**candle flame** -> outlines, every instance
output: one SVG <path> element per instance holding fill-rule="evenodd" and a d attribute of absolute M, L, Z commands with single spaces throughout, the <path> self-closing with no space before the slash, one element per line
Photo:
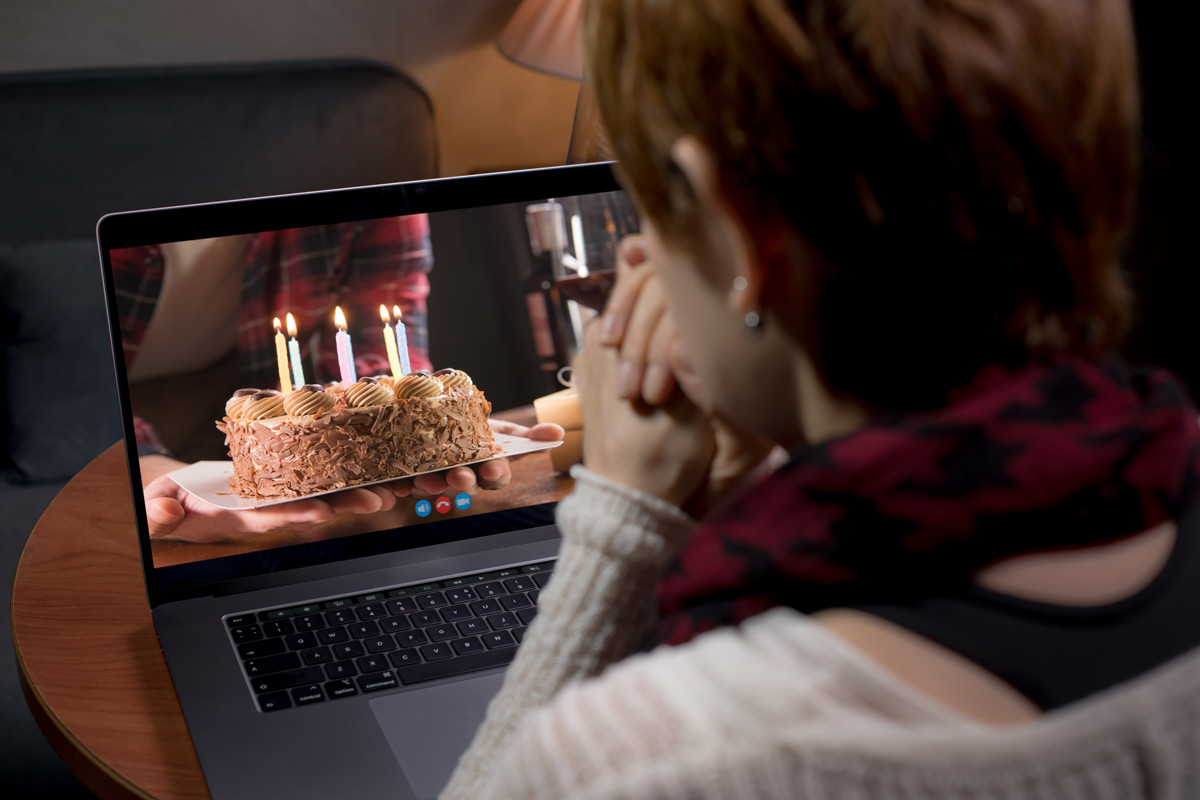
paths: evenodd
<path fill-rule="evenodd" d="M 344 331 L 347 327 L 347 323 L 346 318 L 340 306 L 336 306 L 335 309 L 335 324 L 339 329 Z"/>
<path fill-rule="evenodd" d="M 401 318 L 401 311 L 398 305 L 394 305 L 393 308 L 394 315 L 396 320 L 399 321 Z"/>
<path fill-rule="evenodd" d="M 385 305 L 381 304 L 380 307 L 380 315 L 381 319 L 385 325 L 390 324 L 391 318 L 387 310 Z"/>
<path fill-rule="evenodd" d="M 273 326 L 276 333 L 280 333 L 281 329 L 281 322 L 279 318 L 275 317 L 273 321 Z"/>
<path fill-rule="evenodd" d="M 286 314 L 286 326 L 289 336 L 296 337 L 297 333 L 297 326 L 293 316 L 290 312 Z"/>

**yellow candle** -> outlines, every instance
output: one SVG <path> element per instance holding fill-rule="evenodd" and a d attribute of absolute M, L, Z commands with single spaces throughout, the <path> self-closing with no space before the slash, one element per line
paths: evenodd
<path fill-rule="evenodd" d="M 390 367 L 394 379 L 398 380 L 405 375 L 401 370 L 396 343 L 392 328 L 390 324 L 390 316 L 385 306 L 381 304 L 380 309 L 380 316 L 384 323 L 384 331 L 385 345 L 387 352 Z"/>
<path fill-rule="evenodd" d="M 292 386 L 289 374 L 289 370 L 286 340 L 281 330 L 282 325 L 280 320 L 277 316 L 273 321 L 273 325 L 276 332 L 275 341 L 281 389 L 282 394 L 289 394 L 292 390 Z"/>

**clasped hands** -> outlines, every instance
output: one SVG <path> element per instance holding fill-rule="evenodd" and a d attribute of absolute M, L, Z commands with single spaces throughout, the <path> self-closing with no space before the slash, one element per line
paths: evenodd
<path fill-rule="evenodd" d="M 601 318 L 585 329 L 584 346 L 574 363 L 573 380 L 580 393 L 584 426 L 584 462 L 589 471 L 671 503 L 699 518 L 737 483 L 765 461 L 773 446 L 770 442 L 735 429 L 710 407 L 666 303 L 663 287 L 650 264 L 643 236 L 630 236 L 620 243 L 616 284 Z"/>

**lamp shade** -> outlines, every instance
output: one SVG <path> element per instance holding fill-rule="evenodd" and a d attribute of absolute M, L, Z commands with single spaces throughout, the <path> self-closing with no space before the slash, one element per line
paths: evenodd
<path fill-rule="evenodd" d="M 523 0 L 497 39 L 497 47 L 503 55 L 520 65 L 560 77 L 577 80 L 582 78 L 582 62 L 579 27 L 582 0 Z"/>

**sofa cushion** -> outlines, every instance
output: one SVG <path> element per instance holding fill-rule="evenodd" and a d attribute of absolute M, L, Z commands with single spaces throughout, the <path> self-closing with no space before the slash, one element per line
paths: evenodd
<path fill-rule="evenodd" d="M 318 60 L 237 65 L 175 66 L 0 75 L 0 168 L 7 190 L 0 194 L 0 244 L 88 238 L 102 214 L 117 211 L 435 177 L 438 168 L 432 109 L 427 95 L 409 78 L 384 65 L 369 62 Z"/>
<path fill-rule="evenodd" d="M 85 240 L 0 246 L 0 318 L 3 331 L 0 364 L 3 374 L 3 437 L 8 461 L 0 472 L 0 478 L 12 482 L 50 481 L 70 477 L 104 449 L 121 438 L 121 425 L 96 243 Z"/>

